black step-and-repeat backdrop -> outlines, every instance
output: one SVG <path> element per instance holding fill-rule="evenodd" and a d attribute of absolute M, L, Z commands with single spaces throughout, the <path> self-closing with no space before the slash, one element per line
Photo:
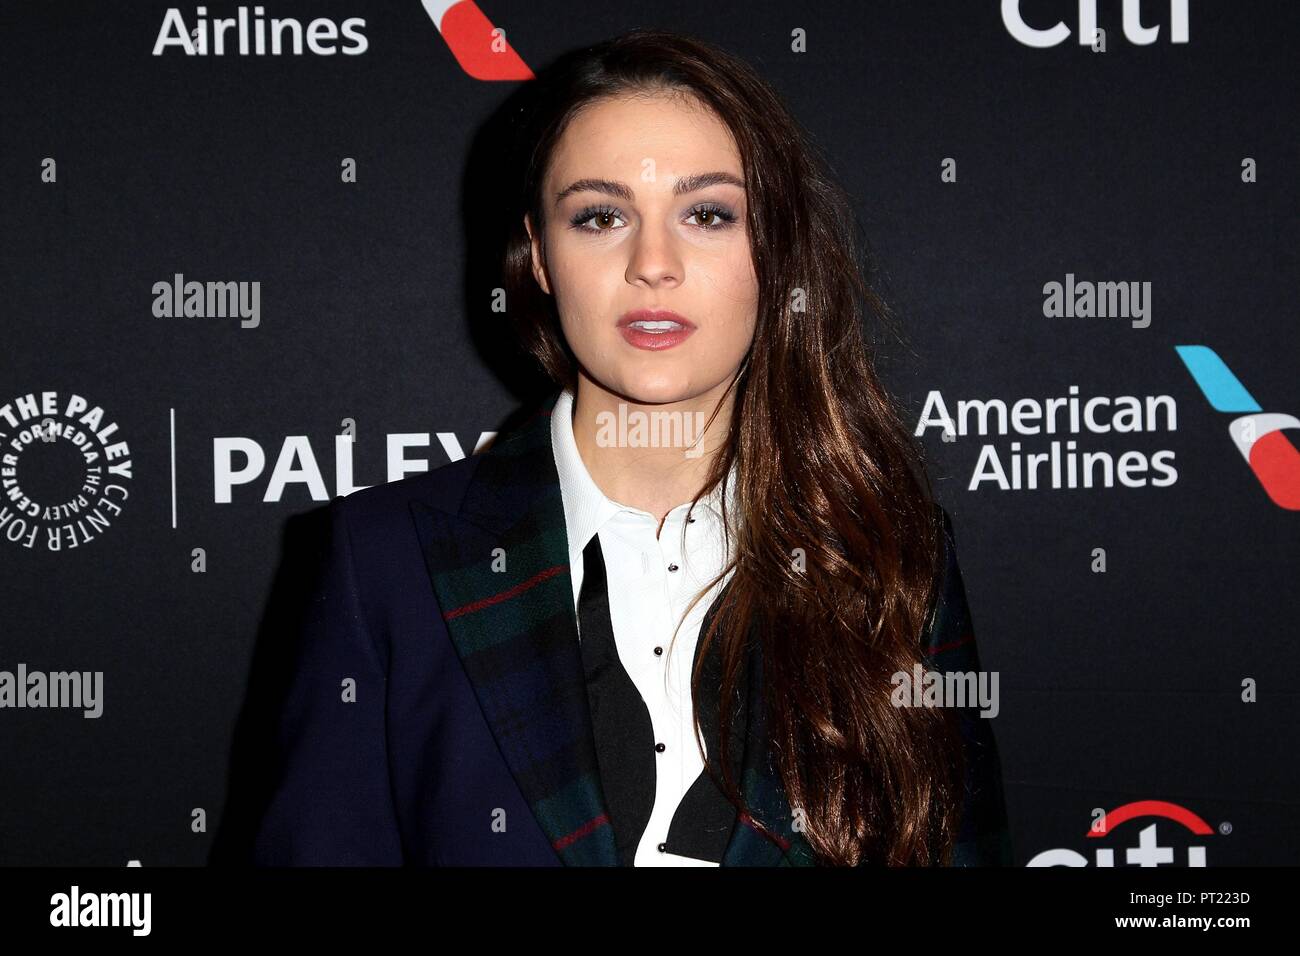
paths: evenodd
<path fill-rule="evenodd" d="M 513 183 L 502 155 L 503 107 L 538 68 L 563 51 L 643 24 L 683 29 L 717 42 L 756 63 L 826 150 L 872 242 L 878 287 L 900 317 L 905 339 L 880 338 L 880 371 L 905 407 L 954 525 L 984 666 L 999 677 L 996 717 L 1018 864 L 1081 866 L 1275 864 L 1296 862 L 1300 632 L 1300 314 L 1296 306 L 1300 9 L 1292 2 L 1053 0 L 790 3 L 372 2 L 267 0 L 265 4 L 7 3 L 0 35 L 3 255 L 0 287 L 0 864 L 197 865 L 236 857 L 259 799 L 275 692 L 329 499 L 473 454 L 534 391 L 493 308 L 495 250 Z M 496 27 L 503 52 L 485 58 L 476 38 Z"/>

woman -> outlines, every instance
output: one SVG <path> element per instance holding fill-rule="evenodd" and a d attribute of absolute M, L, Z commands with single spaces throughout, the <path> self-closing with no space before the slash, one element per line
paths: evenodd
<path fill-rule="evenodd" d="M 638 30 L 566 57 L 536 80 L 518 124 L 527 168 L 504 270 L 508 309 L 528 349 L 562 389 L 526 424 L 482 455 L 333 502 L 334 536 L 282 727 L 286 770 L 260 828 L 257 859 L 264 863 L 611 865 L 913 865 L 1010 863 L 997 753 L 989 726 L 969 708 L 899 706 L 898 677 L 927 670 L 977 672 L 979 665 L 947 517 L 932 499 L 919 453 L 872 369 L 860 323 L 888 316 L 859 273 L 849 207 L 774 92 L 745 63 L 691 37 Z"/>

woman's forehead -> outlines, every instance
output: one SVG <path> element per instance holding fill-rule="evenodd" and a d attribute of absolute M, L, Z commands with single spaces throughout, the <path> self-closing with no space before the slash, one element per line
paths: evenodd
<path fill-rule="evenodd" d="M 625 183 L 635 192 L 642 183 L 656 183 L 655 190 L 674 188 L 676 181 L 721 172 L 744 187 L 739 153 L 729 129 L 710 111 L 687 107 L 660 98 L 648 103 L 642 96 L 599 102 L 575 117 L 557 143 L 548 174 L 548 189 L 553 195 L 566 190 L 573 180 L 602 180 Z"/>

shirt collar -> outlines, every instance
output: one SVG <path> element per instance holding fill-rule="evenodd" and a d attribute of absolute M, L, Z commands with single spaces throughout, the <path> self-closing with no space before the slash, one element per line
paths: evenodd
<path fill-rule="evenodd" d="M 578 450 L 573 432 L 573 393 L 567 388 L 560 393 L 551 413 L 551 436 L 555 462 L 559 480 L 571 552 L 580 554 L 592 538 L 609 519 L 623 511 L 646 515 L 640 510 L 616 503 L 607 498 L 592 479 Z M 716 520 L 722 520 L 721 499 L 724 489 L 716 486 L 710 493 L 700 499 L 698 508 L 708 508 Z M 728 509 L 734 523 L 736 519 L 735 468 L 733 464 L 724 483 Z"/>

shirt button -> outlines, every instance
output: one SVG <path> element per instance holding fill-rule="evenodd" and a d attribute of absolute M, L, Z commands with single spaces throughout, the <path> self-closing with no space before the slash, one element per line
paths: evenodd
<path fill-rule="evenodd" d="M 669 565 L 667 570 L 670 572 L 675 572 L 680 569 L 677 564 L 673 563 Z"/>
<path fill-rule="evenodd" d="M 695 523 L 696 519 L 693 517 L 689 517 L 686 519 L 688 524 L 689 523 Z"/>
<path fill-rule="evenodd" d="M 657 847 L 658 851 L 662 853 L 666 851 L 666 843 L 659 843 Z"/>
<path fill-rule="evenodd" d="M 663 649 L 660 645 L 654 648 L 654 654 L 657 656 L 661 656 L 663 653 Z"/>
<path fill-rule="evenodd" d="M 655 745 L 656 751 L 661 753 L 665 751 L 666 747 L 664 743 L 660 742 Z"/>

